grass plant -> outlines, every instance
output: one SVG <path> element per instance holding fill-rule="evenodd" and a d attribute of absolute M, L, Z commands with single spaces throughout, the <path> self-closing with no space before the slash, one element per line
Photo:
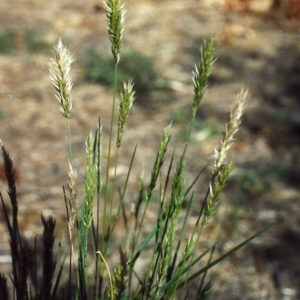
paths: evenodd
<path fill-rule="evenodd" d="M 127 175 L 123 186 L 117 180 L 117 167 L 119 163 L 119 154 L 126 129 L 126 122 L 135 99 L 136 84 L 129 78 L 123 85 L 120 97 L 118 121 L 114 118 L 117 105 L 119 67 L 122 60 L 122 37 L 124 29 L 125 9 L 119 0 L 109 0 L 105 3 L 108 34 L 110 39 L 114 65 L 112 107 L 108 140 L 107 159 L 103 159 L 103 142 L 102 125 L 99 118 L 95 133 L 89 132 L 86 141 L 86 166 L 83 201 L 79 206 L 77 202 L 77 192 L 76 171 L 73 165 L 73 159 L 70 120 L 72 116 L 72 89 L 73 85 L 70 73 L 73 57 L 60 39 L 55 49 L 54 58 L 50 59 L 49 64 L 51 79 L 55 89 L 62 116 L 66 119 L 67 137 L 69 144 L 69 170 L 68 189 L 62 195 L 65 200 L 69 244 L 56 247 L 54 232 L 56 224 L 54 218 L 41 216 L 43 229 L 42 242 L 42 273 L 31 278 L 29 273 L 31 257 L 37 257 L 36 248 L 33 254 L 27 244 L 22 238 L 18 222 L 18 201 L 12 159 L 1 141 L 1 148 L 8 185 L 8 195 L 12 209 L 10 215 L 1 195 L 2 205 L 9 235 L 12 261 L 12 273 L 8 278 L 0 272 L 0 298 L 4 300 L 13 299 L 121 299 L 125 300 L 186 299 L 190 282 L 197 279 L 198 286 L 194 299 L 208 299 L 213 285 L 207 271 L 274 225 L 278 220 L 257 232 L 218 258 L 214 258 L 214 250 L 218 240 L 218 236 L 212 239 L 210 248 L 203 252 L 199 252 L 203 230 L 213 221 L 221 199 L 220 195 L 233 169 L 233 162 L 227 160 L 227 155 L 239 128 L 247 94 L 244 89 L 239 93 L 223 135 L 215 151 L 206 194 L 203 199 L 196 199 L 193 190 L 203 171 L 202 169 L 190 184 L 185 179 L 186 156 L 195 124 L 196 115 L 208 85 L 208 80 L 214 61 L 214 36 L 209 37 L 201 48 L 199 61 L 196 65 L 193 75 L 194 95 L 184 147 L 177 162 L 174 151 L 169 163 L 166 176 L 162 175 L 162 168 L 166 161 L 166 155 L 171 137 L 171 124 L 162 131 L 162 135 L 152 169 L 143 171 L 149 175 L 149 182 L 142 174 L 137 185 L 137 196 L 129 211 L 126 208 L 128 185 L 138 147 L 133 147 Z M 159 201 L 154 203 L 157 210 L 154 224 L 150 230 L 145 222 L 151 200 L 156 197 L 157 189 L 159 194 Z M 195 202 L 201 206 L 192 230 L 188 229 L 187 223 L 191 213 L 191 208 Z M 117 222 L 123 219 L 125 242 L 119 242 L 114 238 Z M 109 258 L 110 245 L 118 245 L 114 248 L 119 254 L 119 263 L 112 263 Z M 148 261 L 143 271 L 139 272 L 136 266 L 141 259 Z M 88 251 L 90 238 L 92 240 L 93 256 Z M 117 205 L 117 215 L 112 218 L 113 205 Z M 7 280 L 12 280 L 13 290 L 9 290 Z M 108 175 L 111 168 L 115 169 L 113 179 Z M 67 274 L 67 283 L 61 282 L 63 274 Z"/>

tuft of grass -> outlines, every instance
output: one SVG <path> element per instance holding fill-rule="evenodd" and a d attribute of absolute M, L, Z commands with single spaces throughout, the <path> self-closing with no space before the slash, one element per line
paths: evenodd
<path fill-rule="evenodd" d="M 168 82 L 166 79 L 162 79 L 159 75 L 159 71 L 155 66 L 155 64 L 152 59 L 135 51 L 129 51 L 124 54 L 118 64 L 118 79 L 117 84 L 119 88 L 129 79 L 132 79 L 135 85 L 135 92 L 137 96 L 137 102 L 145 104 L 148 100 L 156 102 L 166 99 L 168 94 Z M 114 61 L 112 58 L 108 58 L 102 55 L 93 49 L 90 49 L 85 55 L 86 59 L 83 59 L 84 63 L 84 80 L 98 83 L 113 87 L 115 82 L 114 69 Z"/>
<path fill-rule="evenodd" d="M 113 87 L 114 83 L 114 62 L 112 58 L 106 58 L 93 49 L 89 49 L 84 56 L 84 78 L 85 80 L 90 82 L 103 84 L 108 86 Z"/>
<path fill-rule="evenodd" d="M 43 36 L 43 34 L 41 30 L 37 28 L 28 28 L 30 29 L 26 29 L 24 37 L 24 45 L 27 51 L 32 53 L 36 53 L 43 52 L 47 51 L 51 49 L 50 45 L 42 38 Z"/>
<path fill-rule="evenodd" d="M 43 39 L 43 35 L 40 29 L 36 28 L 28 28 L 23 31 L 16 31 L 15 29 L 11 29 L 7 30 L 0 34 L 0 53 L 5 54 L 9 54 L 17 50 L 25 50 L 31 53 L 45 52 L 51 49 L 49 44 Z"/>
<path fill-rule="evenodd" d="M 4 31 L 4 32 L 0 34 L 0 53 L 4 54 L 8 54 L 14 51 L 16 47 L 16 40 L 17 34 L 15 30 L 9 29 L 11 30 Z"/>
<path fill-rule="evenodd" d="M 211 222 L 215 222 L 221 231 L 223 227 L 223 221 L 218 221 L 214 217 L 222 200 L 221 194 L 233 169 L 232 161 L 227 159 L 228 152 L 234 141 L 234 137 L 239 128 L 247 94 L 244 90 L 239 93 L 219 143 L 215 148 L 206 195 L 202 198 L 196 198 L 194 191 L 196 182 L 201 179 L 202 169 L 190 183 L 185 177 L 186 159 L 193 132 L 197 127 L 196 115 L 207 88 L 207 83 L 214 61 L 214 36 L 209 37 L 200 50 L 200 56 L 192 77 L 194 91 L 183 149 L 177 161 L 174 150 L 169 160 L 166 158 L 172 131 L 171 124 L 164 129 L 157 147 L 156 156 L 150 169 L 144 171 L 136 182 L 137 189 L 135 198 L 129 197 L 128 191 L 138 146 L 133 144 L 132 155 L 127 161 L 128 169 L 124 182 L 118 182 L 117 172 L 123 140 L 126 136 L 126 123 L 135 98 L 139 96 L 136 92 L 140 89 L 134 79 L 128 78 L 121 89 L 118 85 L 122 62 L 125 58 L 121 53 L 125 9 L 119 0 L 107 0 L 105 4 L 108 35 L 110 39 L 113 58 L 113 90 L 110 124 L 101 124 L 100 119 L 96 120 L 95 133 L 89 132 L 86 139 L 86 166 L 83 195 L 77 194 L 76 170 L 73 164 L 73 158 L 70 120 L 72 116 L 72 91 L 71 66 L 74 59 L 60 39 L 54 50 L 54 58 L 49 60 L 50 74 L 62 116 L 66 119 L 69 159 L 68 164 L 67 193 L 63 184 L 63 193 L 66 209 L 67 220 L 65 225 L 68 233 L 68 243 L 62 245 L 64 239 L 60 238 L 56 247 L 54 234 L 56 223 L 54 218 L 41 216 L 43 230 L 42 241 L 42 269 L 41 276 L 37 270 L 37 258 L 39 254 L 36 245 L 33 253 L 22 237 L 18 221 L 18 197 L 13 162 L 2 142 L 0 143 L 8 186 L 8 195 L 12 209 L 10 216 L 0 193 L 8 234 L 10 238 L 10 248 L 12 259 L 12 270 L 9 278 L 13 286 L 13 291 L 8 290 L 6 276 L 0 272 L 0 294 L 4 300 L 11 298 L 19 300 L 48 299 L 103 299 L 126 300 L 187 299 L 189 283 L 197 279 L 197 299 L 208 299 L 214 283 L 209 277 L 209 270 L 274 225 L 279 222 L 279 218 L 234 247 L 219 257 L 215 258 L 215 248 L 219 240 L 219 233 L 210 239 L 210 245 L 203 253 L 198 249 L 203 239 L 202 235 Z M 115 234 L 119 222 L 122 222 L 125 241 L 116 239 Z M 153 224 L 146 223 L 151 203 L 156 212 Z M 193 205 L 198 214 L 190 230 L 190 218 Z M 103 158 L 103 138 L 108 138 L 107 158 Z M 119 261 L 111 261 L 111 251 L 118 251 Z M 102 126 L 109 126 L 109 137 L 103 136 Z M 138 268 L 138 260 L 147 260 L 144 269 Z M 67 280 L 61 284 L 62 274 L 66 274 Z M 78 196 L 84 200 L 79 205 L 76 201 Z M 115 104 L 120 93 L 120 105 Z M 115 118 L 117 108 L 119 117 L 116 123 Z M 115 170 L 113 176 L 108 175 L 111 169 Z M 166 163 L 167 173 L 161 171 Z M 91 255 L 88 251 L 91 245 L 93 250 Z M 129 208 L 127 198 L 132 199 Z M 33 256 L 36 264 L 30 264 Z"/>
<path fill-rule="evenodd" d="M 266 176 L 262 176 L 256 172 L 252 170 L 248 170 L 243 174 L 234 176 L 235 183 L 236 187 L 238 193 L 243 194 L 249 195 L 251 197 L 259 196 L 269 191 L 270 191 L 271 187 L 270 182 L 269 183 L 265 177 Z"/>

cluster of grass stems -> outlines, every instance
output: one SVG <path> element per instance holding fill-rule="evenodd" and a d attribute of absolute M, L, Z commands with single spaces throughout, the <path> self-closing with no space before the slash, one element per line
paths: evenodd
<path fill-rule="evenodd" d="M 69 157 L 69 178 L 67 188 L 62 191 L 66 206 L 69 247 L 62 247 L 61 241 L 56 248 L 54 231 L 56 223 L 54 218 L 41 216 L 43 227 L 42 273 L 37 273 L 37 265 L 31 262 L 37 260 L 37 250 L 32 251 L 28 245 L 22 238 L 18 222 L 18 203 L 12 159 L 1 141 L 2 154 L 8 183 L 8 194 L 12 209 L 11 218 L 1 196 L 2 204 L 10 240 L 10 248 L 12 260 L 12 273 L 8 278 L 0 272 L 0 298 L 4 300 L 13 299 L 133 299 L 137 300 L 150 299 L 186 299 L 190 282 L 197 279 L 198 287 L 193 293 L 196 299 L 208 299 L 213 282 L 207 278 L 207 272 L 214 266 L 261 234 L 273 225 L 276 221 L 250 237 L 220 257 L 214 259 L 213 254 L 219 236 L 213 238 L 210 246 L 204 253 L 199 253 L 200 237 L 218 209 L 221 193 L 233 168 L 232 162 L 225 160 L 240 124 L 247 92 L 242 90 L 239 94 L 220 142 L 215 151 L 210 180 L 204 199 L 195 199 L 193 189 L 203 170 L 200 170 L 193 183 L 187 184 L 184 173 L 187 152 L 197 111 L 207 88 L 207 83 L 214 60 L 214 36 L 209 37 L 200 50 L 200 57 L 192 76 L 194 88 L 194 96 L 191 107 L 191 119 L 188 129 L 185 144 L 177 163 L 173 153 L 164 181 L 161 172 L 171 135 L 171 124 L 163 131 L 152 170 L 149 170 L 149 182 L 145 182 L 145 177 L 141 175 L 138 184 L 137 196 L 128 213 L 125 208 L 125 199 L 137 148 L 134 148 L 124 186 L 121 187 L 116 178 L 119 154 L 127 119 L 135 98 L 134 85 L 130 79 L 124 83 L 120 96 L 119 113 L 118 121 L 114 119 L 117 99 L 118 66 L 120 61 L 125 10 L 119 0 L 109 0 L 105 3 L 108 34 L 110 39 L 115 69 L 115 83 L 113 95 L 107 160 L 103 161 L 102 138 L 102 125 L 99 119 L 95 133 L 89 132 L 86 141 L 86 168 L 83 201 L 79 209 L 77 202 L 76 172 L 73 168 L 72 147 L 70 123 L 72 108 L 72 80 L 70 74 L 70 69 L 73 59 L 68 50 L 60 40 L 55 48 L 55 56 L 49 62 L 51 78 L 68 131 Z M 157 218 L 145 237 L 145 219 L 154 190 L 159 185 L 159 202 L 157 206 Z M 108 260 L 108 251 L 111 244 L 118 244 L 119 262 L 113 269 Z M 124 233 L 127 242 L 120 244 L 114 238 L 117 221 L 124 218 Z M 192 203 L 200 204 L 199 214 L 192 230 L 187 229 Z M 146 268 L 140 274 L 136 269 L 136 264 L 147 249 L 147 260 Z M 118 199 L 117 218 L 112 218 L 113 199 Z M 91 235 L 93 244 L 93 256 L 88 256 L 88 243 Z M 108 176 L 111 167 L 115 168 L 113 179 Z M 9 289 L 7 280 L 11 280 L 13 289 Z M 94 263 L 93 274 L 87 272 Z M 184 218 L 179 218 L 181 212 L 185 213 Z M 117 125 L 117 135 L 112 134 Z M 62 281 L 62 277 L 67 277 L 68 281 Z M 34 271 L 28 272 L 34 266 Z M 113 150 L 116 155 L 112 158 Z"/>

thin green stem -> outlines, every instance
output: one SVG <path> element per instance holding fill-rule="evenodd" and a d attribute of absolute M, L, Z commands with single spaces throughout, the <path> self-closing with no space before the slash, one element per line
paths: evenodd
<path fill-rule="evenodd" d="M 114 173 L 113 177 L 112 192 L 112 201 L 114 198 L 114 194 L 116 186 L 117 170 L 118 163 L 119 157 L 119 147 L 117 150 L 115 162 Z M 112 216 L 112 202 L 111 200 L 110 207 L 109 215 Z M 120 201 L 118 210 L 118 212 L 121 207 L 122 203 L 121 202 L 123 201 Z"/>
<path fill-rule="evenodd" d="M 113 134 L 114 123 L 115 107 L 117 88 L 118 68 L 118 64 L 115 64 L 115 79 L 114 88 L 113 99 L 111 116 L 110 129 L 109 138 L 108 155 L 107 162 L 106 175 L 106 179 L 104 191 L 105 195 L 104 204 L 104 209 L 103 226 L 104 231 L 107 220 L 106 221 L 107 214 L 107 209 L 109 182 L 109 172 L 111 161 L 112 142 Z M 113 182 L 116 181 L 114 177 Z M 114 176 L 115 178 L 115 173 Z M 111 212 L 111 207 L 110 210 Z"/>
<path fill-rule="evenodd" d="M 183 160 L 185 157 L 185 153 L 186 155 L 187 148 L 189 144 L 192 131 L 194 125 L 195 115 L 194 113 L 193 113 L 191 121 L 189 127 L 187 136 L 184 149 L 182 155 Z"/>
<path fill-rule="evenodd" d="M 106 176 L 104 188 L 104 207 L 103 211 L 102 230 L 102 241 L 101 252 L 105 258 L 108 245 L 105 240 L 105 232 L 107 232 L 108 217 L 111 216 L 113 195 L 111 195 L 112 199 L 109 200 L 109 172 L 111 163 L 112 147 L 113 133 L 114 125 L 115 107 L 117 90 L 118 74 L 118 65 L 119 64 L 115 63 L 114 76 L 114 81 L 115 79 L 114 86 L 113 99 L 110 125 L 109 138 L 108 153 L 106 171 Z M 101 259 L 100 264 L 100 277 L 102 277 L 105 270 L 105 266 Z M 113 184 L 113 188 L 115 185 L 115 175 L 114 173 Z M 108 200 L 110 202 L 109 215 L 108 212 Z M 111 192 L 114 194 L 114 191 Z"/>
<path fill-rule="evenodd" d="M 70 120 L 71 119 L 67 118 L 67 126 L 68 136 L 69 152 L 69 160 L 72 166 L 73 155 L 72 154 L 72 146 L 71 133 L 70 124 Z"/>

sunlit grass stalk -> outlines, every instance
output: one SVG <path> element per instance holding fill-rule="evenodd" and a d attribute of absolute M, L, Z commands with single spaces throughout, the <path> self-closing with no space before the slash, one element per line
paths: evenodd
<path fill-rule="evenodd" d="M 233 166 L 231 162 L 225 164 L 225 160 L 228 152 L 233 143 L 234 139 L 234 135 L 238 130 L 241 122 L 241 118 L 243 111 L 247 94 L 248 93 L 243 90 L 238 94 L 236 102 L 231 112 L 229 120 L 225 127 L 225 131 L 219 144 L 215 149 L 214 162 L 211 174 L 211 180 L 203 203 L 193 230 L 194 233 L 200 230 L 198 233 L 198 243 L 202 233 L 203 229 L 207 226 L 210 219 L 215 214 L 218 207 L 219 201 L 219 197 L 221 192 L 224 188 L 227 180 L 229 176 L 233 169 Z M 201 227 L 200 229 L 197 227 L 202 217 Z M 189 271 L 186 276 L 187 279 L 189 275 Z"/>
<path fill-rule="evenodd" d="M 153 166 L 152 169 L 151 175 L 150 182 L 147 189 L 145 193 L 145 197 L 144 202 L 145 202 L 145 206 L 143 210 L 141 219 L 136 232 L 135 241 L 137 244 L 141 232 L 147 210 L 152 194 L 153 191 L 157 183 L 157 180 L 161 170 L 163 163 L 164 163 L 165 155 L 171 136 L 171 124 L 165 128 L 164 133 L 161 139 L 159 147 L 157 152 L 155 161 Z"/>
<path fill-rule="evenodd" d="M 69 147 L 69 159 L 72 164 L 72 148 L 70 126 L 70 121 L 72 106 L 72 97 L 71 92 L 73 84 L 70 74 L 70 70 L 72 62 L 74 61 L 72 56 L 69 51 L 64 45 L 60 39 L 55 48 L 55 57 L 49 60 L 49 68 L 51 80 L 57 93 L 56 92 L 56 97 L 60 104 L 60 110 L 63 116 L 67 119 L 67 124 Z"/>
<path fill-rule="evenodd" d="M 161 139 L 159 147 L 157 152 L 156 157 L 154 164 L 152 168 L 150 182 L 146 192 L 146 203 L 148 203 L 152 195 L 152 193 L 157 183 L 157 180 L 161 170 L 163 164 L 165 159 L 165 156 L 167 149 L 171 136 L 171 124 L 164 129 L 164 133 Z"/>
<path fill-rule="evenodd" d="M 121 92 L 120 102 L 119 109 L 119 114 L 117 130 L 117 138 L 116 142 L 117 150 L 115 161 L 114 173 L 112 185 L 113 196 L 114 192 L 116 183 L 117 169 L 118 165 L 119 153 L 124 132 L 126 126 L 126 122 L 129 115 L 130 110 L 134 101 L 134 95 L 135 93 L 133 89 L 133 84 L 130 79 L 127 84 L 124 82 L 123 88 L 123 92 Z M 114 223 L 112 226 L 108 236 L 106 245 L 108 245 L 111 239 L 111 235 L 114 231 L 115 226 L 120 214 L 123 204 L 124 197 L 126 192 L 129 176 L 127 176 L 124 186 L 124 190 L 122 193 Z M 132 164 L 131 162 L 127 175 L 131 174 L 130 173 Z M 136 149 L 135 150 L 132 158 L 134 158 Z M 105 253 L 107 247 L 105 247 L 104 252 Z M 111 208 L 110 210 L 110 216 L 111 214 Z M 110 207 L 112 208 L 112 204 Z"/>
<path fill-rule="evenodd" d="M 211 73 L 213 64 L 214 64 L 215 60 L 214 36 L 213 35 L 206 41 L 204 41 L 204 45 L 200 48 L 200 58 L 198 64 L 195 65 L 195 71 L 193 71 L 192 76 L 194 95 L 192 109 L 192 116 L 191 121 L 189 125 L 188 132 L 186 139 L 185 147 L 182 155 L 185 156 L 186 151 L 189 143 L 191 134 L 194 124 L 195 118 L 203 97 L 206 91 L 208 84 L 208 79 Z"/>
<path fill-rule="evenodd" d="M 85 189 L 84 193 L 85 195 L 83 211 L 84 211 L 83 218 L 83 224 L 85 228 L 89 229 L 92 223 L 93 213 L 93 202 L 96 189 L 95 173 L 94 156 L 93 149 L 93 145 L 94 141 L 91 131 L 87 138 L 86 145 L 86 169 L 84 185 L 84 189 Z"/>
<path fill-rule="evenodd" d="M 120 190 L 119 200 L 119 204 L 118 206 L 116 215 L 112 224 L 110 227 L 110 232 L 106 242 L 105 250 L 106 252 L 109 243 L 110 243 L 112 236 L 112 234 L 114 231 L 120 216 L 120 215 L 122 211 L 125 215 L 122 216 L 126 218 L 126 214 L 124 210 L 124 201 L 128 186 L 128 182 L 131 174 L 132 168 L 136 153 L 137 149 L 137 146 L 136 146 L 133 153 L 129 166 L 128 170 L 123 189 L 122 191 Z M 125 222 L 125 226 L 124 231 L 127 231 L 128 228 L 125 227 L 129 225 Z M 130 236 L 126 235 L 126 239 L 129 239 L 129 237 Z M 134 214 L 134 212 L 131 213 Z M 129 240 L 128 243 L 130 242 Z"/>
<path fill-rule="evenodd" d="M 60 39 L 54 50 L 54 58 L 51 58 L 48 63 L 50 73 L 50 77 L 56 91 L 56 97 L 60 104 L 60 110 L 67 123 L 67 130 L 69 153 L 69 180 L 68 184 L 69 194 L 69 200 L 67 204 L 68 226 L 70 245 L 70 265 L 73 265 L 74 276 L 76 277 L 76 268 L 74 258 L 74 252 L 73 235 L 72 231 L 77 218 L 76 205 L 76 173 L 73 169 L 73 160 L 72 147 L 70 123 L 71 113 L 73 105 L 71 91 L 72 91 L 73 83 L 70 74 L 71 65 L 74 61 L 72 56 L 69 51 L 64 45 Z"/>
<path fill-rule="evenodd" d="M 135 93 L 133 89 L 133 84 L 131 80 L 129 80 L 128 83 L 124 83 L 123 88 L 123 92 L 121 92 L 120 102 L 119 109 L 119 113 L 117 131 L 117 138 L 116 142 L 117 150 L 115 161 L 114 174 L 113 179 L 112 190 L 114 194 L 114 192 L 116 185 L 117 170 L 119 158 L 119 153 L 124 132 L 126 125 L 127 118 L 129 117 L 129 113 L 135 98 L 134 97 Z M 121 197 L 116 217 L 116 221 L 118 220 L 122 205 L 123 205 L 124 196 L 127 188 L 128 176 L 124 186 L 124 190 Z M 132 164 L 131 165 L 127 175 L 130 173 Z M 110 232 L 112 233 L 114 229 L 115 224 Z M 108 239 L 110 242 L 110 235 Z M 133 156 L 133 158 L 135 154 L 135 150 Z M 111 216 L 111 210 L 110 213 Z"/>
<path fill-rule="evenodd" d="M 241 118 L 245 107 L 245 102 L 248 92 L 247 90 L 241 90 L 237 97 L 237 99 L 233 108 L 230 115 L 229 121 L 226 125 L 225 131 L 221 140 L 219 144 L 215 149 L 214 158 L 214 163 L 212 171 L 212 177 L 214 178 L 219 172 L 227 156 L 227 154 L 232 145 L 234 141 L 234 136 L 238 130 L 241 122 Z"/>
<path fill-rule="evenodd" d="M 135 250 L 136 250 L 139 233 L 138 229 L 139 227 L 139 214 L 141 205 L 144 199 L 144 177 L 143 173 L 142 173 L 139 178 L 138 187 L 138 191 L 135 203 L 133 203 L 131 208 L 134 220 L 132 236 L 132 239 L 128 241 L 127 242 L 129 251 L 130 266 L 130 270 L 128 282 L 128 296 L 130 292 L 132 287 L 132 280 L 134 273 L 133 271 L 134 263 L 132 263 L 135 255 Z"/>
<path fill-rule="evenodd" d="M 206 220 L 210 218 L 209 213 L 206 209 L 209 208 L 210 212 L 215 212 L 215 209 L 212 209 L 216 204 L 219 198 L 218 197 L 221 191 L 224 187 L 227 179 L 229 175 L 232 170 L 232 164 L 226 164 L 225 161 L 228 152 L 234 141 L 234 135 L 238 131 L 241 121 L 242 114 L 244 109 L 245 102 L 247 95 L 247 91 L 242 90 L 238 95 L 237 99 L 231 112 L 229 120 L 225 127 L 225 131 L 224 132 L 221 140 L 218 145 L 215 149 L 213 166 L 211 174 L 211 179 L 203 204 L 203 206 L 199 214 L 197 219 L 196 226 L 198 225 L 201 217 L 204 217 Z M 219 178 L 219 182 L 215 186 L 215 181 L 220 173 L 222 172 L 221 178 Z M 203 221 L 202 225 L 206 225 L 206 221 Z M 208 204 L 208 199 L 210 199 L 210 204 Z"/>
<path fill-rule="evenodd" d="M 233 168 L 231 163 L 225 163 L 225 161 L 227 154 L 231 147 L 234 141 L 234 136 L 237 132 L 239 128 L 245 104 L 245 102 L 248 92 L 243 90 L 238 94 L 238 95 L 235 103 L 230 115 L 229 120 L 225 127 L 225 130 L 221 139 L 218 145 L 215 149 L 214 158 L 214 162 L 211 174 L 211 179 L 207 193 L 203 204 L 203 208 L 202 212 L 204 212 L 203 220 L 202 225 L 207 226 L 206 221 L 210 218 L 210 214 L 215 214 L 216 205 L 218 201 L 220 193 L 224 187 L 227 179 Z M 199 214 L 196 226 L 198 224 L 202 215 Z M 214 181 L 217 180 L 217 183 Z"/>
<path fill-rule="evenodd" d="M 86 169 L 84 185 L 84 193 L 85 197 L 82 206 L 80 222 L 79 235 L 79 254 L 78 259 L 79 281 L 81 296 L 84 299 L 86 299 L 88 285 L 87 278 L 87 251 L 88 231 L 92 224 L 93 214 L 93 202 L 95 194 L 96 186 L 96 181 L 94 159 L 94 155 L 93 148 L 94 142 L 92 133 L 90 133 L 87 138 L 86 145 Z"/>
<path fill-rule="evenodd" d="M 125 11 L 124 7 L 119 0 L 108 0 L 103 4 L 105 4 L 106 16 L 108 35 L 111 42 L 111 50 L 114 57 L 114 87 L 112 107 L 109 137 L 108 154 L 106 172 L 106 179 L 104 187 L 104 210 L 103 215 L 102 230 L 106 231 L 106 227 L 108 222 L 107 218 L 112 212 L 112 199 L 110 201 L 109 213 L 107 207 L 108 203 L 109 173 L 111 162 L 112 144 L 114 128 L 114 120 L 116 101 L 117 90 L 118 76 L 118 66 L 119 62 L 122 43 L 122 39 L 124 28 L 124 23 Z M 101 265 L 101 274 L 103 274 L 105 266 Z M 115 184 L 116 177 L 114 173 L 113 184 L 114 186 Z M 106 250 L 104 249 L 103 255 L 106 256 Z M 114 197 L 114 189 L 112 192 L 112 197 Z M 104 236 L 102 239 L 102 244 L 104 244 Z"/>
<path fill-rule="evenodd" d="M 70 247 L 70 259 L 69 264 L 70 262 L 69 269 L 70 275 L 69 282 L 69 290 L 71 286 L 72 272 L 73 269 L 74 280 L 75 278 L 76 286 L 77 290 L 78 290 L 77 279 L 77 269 L 75 261 L 74 241 L 73 238 L 73 230 L 76 224 L 76 229 L 78 229 L 77 211 L 76 204 L 77 193 L 76 188 L 76 179 L 77 175 L 72 166 L 70 162 L 69 163 L 69 178 L 68 183 L 69 196 L 68 200 L 64 189 L 65 188 L 63 188 L 65 199 L 66 209 L 68 221 L 68 228 Z"/>
<path fill-rule="evenodd" d="M 103 156 L 102 149 L 102 126 L 99 118 L 97 128 L 95 135 L 94 144 L 94 161 L 96 176 L 96 195 L 97 199 L 96 222 L 96 226 L 93 221 L 93 230 L 94 248 L 95 252 L 99 251 L 100 222 L 100 196 L 102 189 L 103 182 L 102 181 L 102 160 Z M 99 255 L 96 255 L 95 267 L 94 286 L 94 298 L 96 300 L 97 290 L 101 290 L 101 286 L 102 278 L 99 277 Z"/>

